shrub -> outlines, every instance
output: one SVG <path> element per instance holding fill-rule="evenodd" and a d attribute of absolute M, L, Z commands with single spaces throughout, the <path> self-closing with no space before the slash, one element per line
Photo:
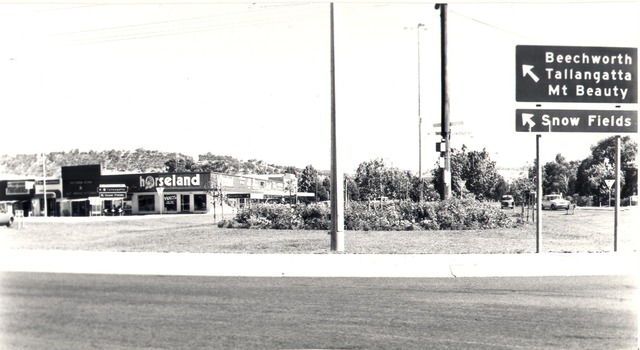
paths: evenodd
<path fill-rule="evenodd" d="M 497 206 L 468 197 L 469 198 L 451 198 L 444 201 L 415 203 L 417 202 L 396 202 L 392 201 L 374 205 L 364 202 L 350 202 L 345 206 L 344 221 L 346 230 L 379 231 L 432 230 L 471 230 L 515 227 L 523 224 L 523 220 L 514 220 Z M 324 204 L 301 204 L 293 206 L 281 204 L 255 204 L 250 208 L 240 211 L 233 220 L 226 221 L 219 227 L 241 227 L 279 229 L 304 229 L 325 230 L 330 227 L 330 207 Z"/>

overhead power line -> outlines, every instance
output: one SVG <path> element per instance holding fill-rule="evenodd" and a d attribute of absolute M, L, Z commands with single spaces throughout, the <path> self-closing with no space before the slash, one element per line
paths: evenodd
<path fill-rule="evenodd" d="M 288 22 L 292 20 L 298 21 L 317 16 L 317 12 L 311 4 L 282 4 L 267 6 L 251 7 L 236 11 L 211 15 L 135 24 L 109 27 L 80 30 L 55 34 L 55 36 L 62 37 L 65 44 L 78 45 L 140 39 L 195 33 L 200 32 L 261 26 Z M 308 11 L 297 13 L 293 15 L 288 12 L 295 7 L 306 7 Z"/>

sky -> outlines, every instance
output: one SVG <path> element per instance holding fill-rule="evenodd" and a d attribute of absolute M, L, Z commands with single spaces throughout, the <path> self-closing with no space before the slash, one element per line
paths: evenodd
<path fill-rule="evenodd" d="M 2 124 L 0 155 L 78 150 L 134 150 L 139 148 L 196 155 L 209 152 L 245 160 L 256 159 L 272 164 L 330 170 L 330 6 L 327 2 L 257 3 L 126 4 L 37 3 L 27 4 L 0 3 L 0 113 Z M 388 165 L 417 172 L 420 162 L 425 173 L 438 163 L 434 145 L 440 139 L 433 124 L 440 123 L 440 18 L 432 3 L 339 2 L 334 5 L 336 100 L 339 161 L 344 172 L 354 172 L 360 163 L 382 157 Z M 535 159 L 535 134 L 515 132 L 515 109 L 534 108 L 535 104 L 515 101 L 515 45 L 637 47 L 640 42 L 639 2 L 535 3 L 452 3 L 448 6 L 448 52 L 450 119 L 460 125 L 453 126 L 452 147 L 487 151 L 500 168 L 525 166 Z M 582 160 L 590 154 L 590 147 L 610 134 L 578 133 L 543 133 L 541 139 L 541 162 L 550 162 L 560 153 L 569 160 Z M 422 161 L 419 157 L 419 113 L 422 118 Z M 613 109 L 613 105 L 576 106 L 585 109 Z M 637 111 L 637 103 L 621 107 Z"/>

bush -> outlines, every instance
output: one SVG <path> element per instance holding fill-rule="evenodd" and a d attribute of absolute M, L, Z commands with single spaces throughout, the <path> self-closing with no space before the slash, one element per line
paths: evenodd
<path fill-rule="evenodd" d="M 489 203 L 479 201 L 473 198 L 452 198 L 445 201 L 416 203 L 407 201 L 403 202 L 387 202 L 380 204 L 372 205 L 366 202 L 350 202 L 345 206 L 344 221 L 346 230 L 379 231 L 434 230 L 471 230 L 515 227 L 523 224 L 522 220 L 514 220 L 498 207 Z M 219 227 L 237 227 L 267 229 L 303 229 L 326 230 L 330 228 L 330 207 L 325 204 L 299 204 L 294 206 L 279 204 L 255 204 L 250 208 L 240 211 L 233 220 L 219 223 Z"/>

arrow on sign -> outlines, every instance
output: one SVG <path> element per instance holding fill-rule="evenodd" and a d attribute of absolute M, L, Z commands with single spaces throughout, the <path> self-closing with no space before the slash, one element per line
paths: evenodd
<path fill-rule="evenodd" d="M 523 73 L 523 77 L 529 74 L 532 79 L 537 83 L 539 80 L 539 78 L 534 74 L 532 70 L 535 67 L 531 65 L 527 65 L 523 64 L 522 67 Z"/>
<path fill-rule="evenodd" d="M 534 116 L 534 114 L 528 113 L 522 113 L 522 124 L 523 126 L 527 124 L 529 124 L 529 129 L 531 130 L 532 127 L 535 126 L 535 121 L 534 123 L 532 119 Z"/>

